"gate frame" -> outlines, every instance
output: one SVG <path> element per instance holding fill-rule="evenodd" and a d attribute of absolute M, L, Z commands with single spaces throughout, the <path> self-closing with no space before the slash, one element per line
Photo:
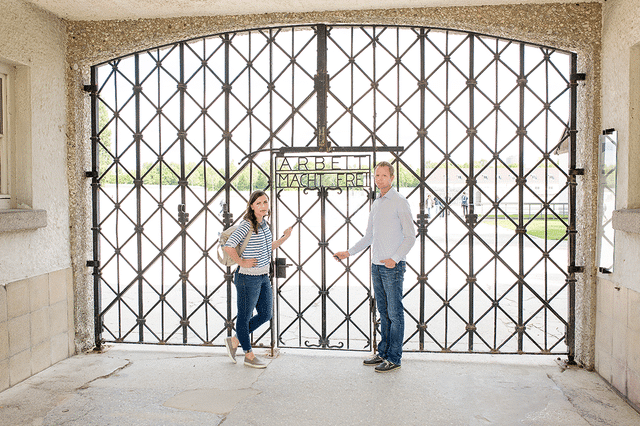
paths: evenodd
<path fill-rule="evenodd" d="M 576 273 L 584 272 L 584 267 L 575 265 L 577 227 L 575 215 L 576 209 L 576 176 L 583 175 L 585 170 L 576 167 L 576 141 L 577 91 L 578 81 L 584 80 L 584 74 L 576 74 L 577 54 L 571 52 L 571 110 L 570 129 L 568 137 L 570 144 L 569 188 L 570 192 L 569 201 L 569 226 L 568 233 L 569 261 L 567 282 L 569 290 L 569 316 L 568 320 L 571 325 L 568 329 L 566 337 L 569 359 L 572 363 L 575 353 L 575 295 Z M 97 89 L 95 85 L 95 73 L 97 65 L 91 68 L 92 84 L 84 88 L 91 93 L 92 118 L 91 122 L 92 126 L 92 170 L 85 175 L 92 178 L 92 192 L 94 196 L 92 216 L 93 220 L 93 259 L 87 262 L 87 266 L 94 268 L 93 274 L 94 278 L 94 308 L 100 307 L 101 299 L 99 280 L 99 267 L 100 263 L 98 234 L 99 230 L 98 215 L 99 203 L 95 197 L 99 184 L 97 180 L 97 165 L 98 155 L 96 144 L 98 139 L 96 127 L 97 121 Z M 95 327 L 96 346 L 99 348 L 101 344 L 100 310 L 96 308 Z M 234 32 L 235 33 L 254 31 L 257 29 L 247 29 Z M 536 44 L 513 40 L 524 45 L 534 45 Z M 473 32 L 455 31 L 471 35 L 478 34 Z M 487 37 L 502 39 L 496 36 L 488 35 Z M 397 27 L 392 24 L 384 27 Z M 365 27 L 376 25 L 357 25 Z M 289 28 L 293 26 L 284 26 L 281 28 Z M 182 41 L 173 44 L 179 44 L 187 41 Z M 430 27 L 419 27 L 423 29 Z"/>

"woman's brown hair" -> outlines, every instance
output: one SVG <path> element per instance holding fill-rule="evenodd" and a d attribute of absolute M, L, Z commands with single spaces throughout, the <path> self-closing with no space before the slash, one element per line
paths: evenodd
<path fill-rule="evenodd" d="M 251 206 L 256 200 L 262 196 L 269 198 L 265 192 L 261 190 L 256 190 L 250 195 L 248 203 L 247 208 L 243 217 L 246 220 L 250 222 L 256 234 L 258 233 L 259 224 L 255 215 L 255 213 Z M 269 211 L 266 216 L 270 216 L 270 209 Z"/>

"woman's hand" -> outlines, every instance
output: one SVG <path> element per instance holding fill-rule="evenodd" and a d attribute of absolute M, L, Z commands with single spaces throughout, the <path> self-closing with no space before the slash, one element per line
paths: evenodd
<path fill-rule="evenodd" d="M 288 227 L 288 228 L 284 230 L 283 235 L 284 238 L 287 239 L 290 237 L 292 231 L 292 227 Z"/>
<path fill-rule="evenodd" d="M 272 245 L 272 250 L 274 251 L 282 245 L 290 236 L 292 232 L 292 227 L 289 227 L 284 230 L 283 235 L 282 237 L 277 240 L 274 241 Z"/>
<path fill-rule="evenodd" d="M 248 258 L 250 259 L 241 259 L 241 262 L 237 263 L 242 267 L 245 268 L 249 268 L 256 267 L 257 265 L 257 259 L 253 258 Z"/>

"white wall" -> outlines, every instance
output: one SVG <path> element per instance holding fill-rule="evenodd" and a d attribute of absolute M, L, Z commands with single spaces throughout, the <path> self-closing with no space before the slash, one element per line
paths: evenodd
<path fill-rule="evenodd" d="M 65 74 L 66 35 L 64 22 L 22 0 L 2 0 L 0 11 L 0 61 L 18 66 L 21 78 L 16 89 L 18 98 L 22 98 L 16 113 L 21 115 L 17 124 L 21 127 L 16 144 L 31 143 L 28 158 L 19 159 L 18 167 L 31 167 L 30 184 L 25 197 L 32 208 L 46 210 L 48 219 L 47 226 L 36 230 L 0 233 L 0 285 L 64 269 L 70 268 L 69 225 L 69 193 L 67 179 L 66 99 Z M 18 176 L 22 183 L 29 177 Z"/>
<path fill-rule="evenodd" d="M 640 163 L 640 4 L 637 0 L 616 0 L 606 2 L 603 12 L 603 98 L 602 102 L 603 114 L 603 129 L 614 128 L 618 131 L 618 178 L 616 201 L 616 209 L 635 209 L 640 207 L 640 174 L 638 170 Z M 637 278 L 637 254 L 640 249 L 640 233 L 616 232 L 615 265 L 615 274 L 610 279 L 640 293 L 640 282 Z"/>
<path fill-rule="evenodd" d="M 640 205 L 640 103 L 640 3 L 636 0 L 610 0 L 604 3 L 603 13 L 602 124 L 604 129 L 613 128 L 618 131 L 618 177 L 616 206 L 618 210 L 637 209 Z M 638 257 L 640 253 L 640 228 L 626 227 L 624 231 L 619 228 L 615 233 L 615 261 L 613 274 L 599 276 L 597 284 L 596 347 L 596 368 L 599 373 L 629 399 L 636 406 L 640 407 L 640 286 Z M 640 215 L 640 212 L 629 212 L 625 217 Z"/>

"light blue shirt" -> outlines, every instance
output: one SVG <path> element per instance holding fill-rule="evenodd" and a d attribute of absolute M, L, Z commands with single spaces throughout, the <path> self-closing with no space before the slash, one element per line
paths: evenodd
<path fill-rule="evenodd" d="M 396 263 L 406 260 L 406 256 L 415 243 L 416 238 L 414 225 L 409 204 L 405 197 L 399 193 L 392 187 L 385 195 L 376 199 L 372 206 L 369 217 L 366 232 L 362 239 L 355 244 L 348 250 L 349 254 L 353 255 L 371 246 L 372 264 L 382 265 L 381 260 L 392 258 Z"/>

